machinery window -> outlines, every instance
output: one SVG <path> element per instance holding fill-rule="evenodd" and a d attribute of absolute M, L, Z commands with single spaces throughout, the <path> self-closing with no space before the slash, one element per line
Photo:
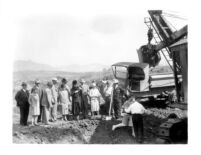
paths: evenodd
<path fill-rule="evenodd" d="M 115 69 L 116 73 L 115 71 L 116 78 L 126 79 L 127 77 L 127 68 L 126 67 L 116 66 L 116 71 Z"/>
<path fill-rule="evenodd" d="M 129 69 L 129 79 L 131 80 L 140 81 L 145 79 L 145 75 L 143 70 L 139 67 L 129 67 L 128 71 Z"/>

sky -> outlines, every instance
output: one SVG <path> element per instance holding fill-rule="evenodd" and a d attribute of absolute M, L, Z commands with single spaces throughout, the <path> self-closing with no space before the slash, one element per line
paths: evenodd
<path fill-rule="evenodd" d="M 127 61 L 138 62 L 137 50 L 141 46 L 147 44 L 147 28 L 144 22 L 144 17 L 149 17 L 147 10 L 149 9 L 135 3 L 121 3 L 124 1 L 83 1 L 79 0 L 69 1 L 23 1 L 12 1 L 12 6 L 6 7 L 13 11 L 8 10 L 4 11 L 6 19 L 9 24 L 10 34 L 10 48 L 14 56 L 14 60 L 29 60 L 40 63 L 47 64 L 57 67 L 67 65 L 78 64 L 82 65 L 91 64 L 100 64 L 109 65 L 121 61 Z"/>

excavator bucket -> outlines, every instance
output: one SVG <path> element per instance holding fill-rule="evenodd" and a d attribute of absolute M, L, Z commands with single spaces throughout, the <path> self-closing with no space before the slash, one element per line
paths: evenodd
<path fill-rule="evenodd" d="M 160 53 L 155 51 L 154 49 L 156 48 L 154 46 L 156 45 L 147 44 L 149 45 L 144 45 L 140 47 L 140 49 L 136 52 L 138 52 L 139 62 L 142 63 L 148 63 L 149 65 L 149 67 L 154 67 L 158 65 L 161 59 Z"/>

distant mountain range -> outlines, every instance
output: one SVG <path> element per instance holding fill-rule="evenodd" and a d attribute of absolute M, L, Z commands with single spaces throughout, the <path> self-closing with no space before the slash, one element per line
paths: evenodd
<path fill-rule="evenodd" d="M 22 71 L 58 71 L 75 72 L 92 72 L 101 71 L 105 68 L 107 69 L 111 66 L 108 66 L 100 64 L 96 64 L 80 65 L 77 64 L 58 67 L 54 67 L 46 64 L 37 63 L 29 60 L 25 61 L 26 60 L 16 60 L 18 61 L 14 61 L 14 70 L 15 72 Z"/>

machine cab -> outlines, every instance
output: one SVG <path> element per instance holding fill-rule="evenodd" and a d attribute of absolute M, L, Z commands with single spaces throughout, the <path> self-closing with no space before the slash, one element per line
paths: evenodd
<path fill-rule="evenodd" d="M 114 77 L 118 79 L 120 84 L 123 88 L 128 89 L 132 91 L 148 91 L 149 89 L 149 65 L 146 63 L 137 63 L 125 62 L 121 62 L 112 65 L 112 69 L 113 71 Z"/>

